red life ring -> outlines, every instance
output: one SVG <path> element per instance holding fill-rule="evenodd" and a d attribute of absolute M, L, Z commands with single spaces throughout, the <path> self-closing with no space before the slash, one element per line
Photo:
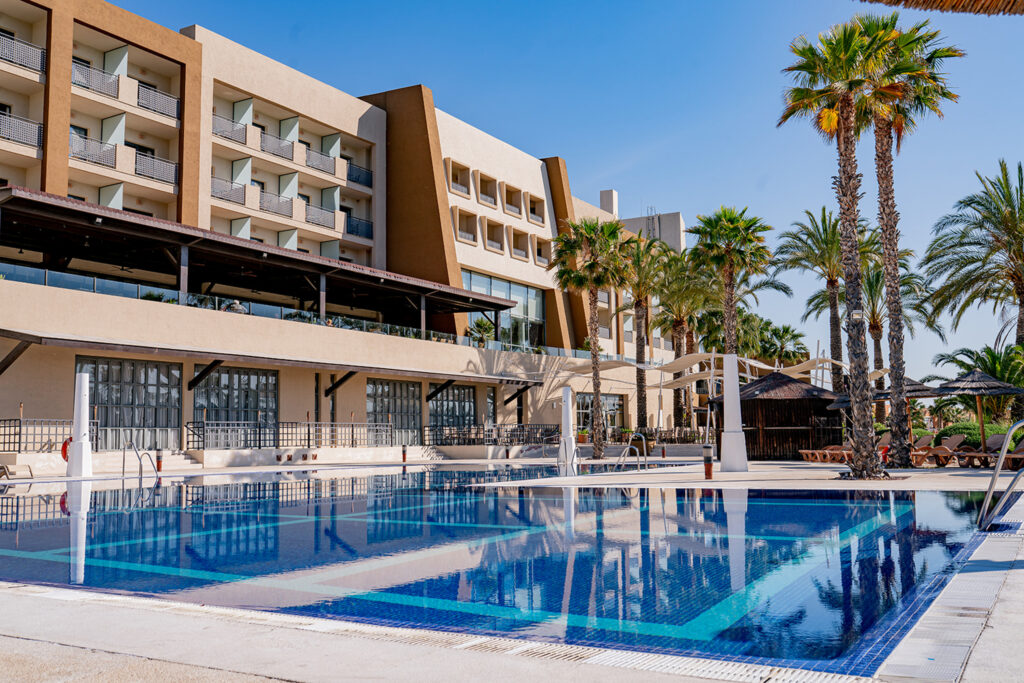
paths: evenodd
<path fill-rule="evenodd" d="M 72 437 L 68 437 L 63 443 L 61 449 L 61 454 L 64 461 L 68 461 L 68 448 L 72 441 Z"/>
<path fill-rule="evenodd" d="M 60 499 L 60 508 L 62 513 L 66 516 L 70 516 L 71 514 L 67 506 L 67 492 L 64 492 Z"/>

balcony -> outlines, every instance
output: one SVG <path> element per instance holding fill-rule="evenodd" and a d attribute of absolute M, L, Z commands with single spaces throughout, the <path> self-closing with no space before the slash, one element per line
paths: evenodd
<path fill-rule="evenodd" d="M 506 203 L 505 208 L 506 211 L 517 216 L 521 216 L 522 212 L 519 206 L 515 204 Z"/>
<path fill-rule="evenodd" d="M 216 198 L 242 205 L 245 205 L 245 185 L 239 184 L 221 178 L 211 177 L 211 195 Z"/>
<path fill-rule="evenodd" d="M 290 160 L 293 160 L 293 143 L 278 137 L 262 131 L 260 139 L 260 147 L 262 151 Z"/>
<path fill-rule="evenodd" d="M 369 221 L 348 215 L 346 223 L 346 233 L 369 240 L 373 240 L 373 223 Z"/>
<path fill-rule="evenodd" d="M 538 215 L 531 210 L 529 213 L 529 219 L 535 222 L 539 223 L 543 223 L 544 219 L 542 216 Z"/>
<path fill-rule="evenodd" d="M 117 98 L 119 93 L 119 79 L 117 75 L 79 63 L 72 62 L 72 84 L 106 95 L 113 98 Z"/>
<path fill-rule="evenodd" d="M 148 178 L 172 184 L 177 183 L 178 175 L 178 165 L 171 161 L 147 154 L 142 154 L 137 152 L 135 159 L 135 174 L 139 176 Z"/>
<path fill-rule="evenodd" d="M 0 35 L 0 60 L 41 73 L 45 71 L 46 63 L 46 50 L 34 44 L 4 35 Z"/>
<path fill-rule="evenodd" d="M 511 249 L 512 255 L 521 259 L 526 259 L 528 258 L 527 254 L 527 250 L 524 248 L 519 248 L 514 245 Z"/>
<path fill-rule="evenodd" d="M 452 189 L 463 194 L 469 194 L 469 187 L 458 182 L 453 180 L 451 183 Z"/>
<path fill-rule="evenodd" d="M 139 82 L 138 89 L 138 106 L 147 110 L 162 114 L 175 119 L 179 118 L 180 106 L 178 98 Z"/>
<path fill-rule="evenodd" d="M 42 147 L 43 124 L 9 114 L 0 114 L 0 138 L 35 147 Z"/>
<path fill-rule="evenodd" d="M 486 241 L 486 245 L 491 249 L 498 251 L 503 251 L 503 245 L 501 241 L 495 240 L 488 238 Z"/>
<path fill-rule="evenodd" d="M 307 148 L 306 151 L 306 166 L 316 169 L 332 175 L 335 173 L 335 158 L 317 151 Z"/>
<path fill-rule="evenodd" d="M 602 339 L 611 339 L 611 331 L 609 327 L 605 326 L 599 326 L 598 330 L 599 332 L 599 337 Z"/>
<path fill-rule="evenodd" d="M 225 117 L 213 113 L 212 120 L 212 132 L 217 136 L 232 140 L 244 145 L 246 142 L 246 126 Z"/>
<path fill-rule="evenodd" d="M 305 222 L 332 229 L 335 227 L 335 215 L 334 211 L 329 211 L 317 206 L 308 203 L 305 208 Z"/>
<path fill-rule="evenodd" d="M 372 187 L 373 181 L 373 175 L 371 171 L 351 163 L 348 164 L 347 178 L 349 181 L 358 183 L 367 187 Z"/>
<path fill-rule="evenodd" d="M 78 159 L 112 168 L 116 168 L 116 145 L 89 138 L 72 133 L 70 137 L 69 156 Z"/>
<path fill-rule="evenodd" d="M 261 190 L 259 197 L 260 209 L 269 212 L 284 216 L 291 217 L 292 215 L 293 200 L 289 197 L 284 197 Z"/>

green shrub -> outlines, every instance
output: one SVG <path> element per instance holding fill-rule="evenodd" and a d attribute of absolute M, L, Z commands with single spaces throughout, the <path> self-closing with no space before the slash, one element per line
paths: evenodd
<path fill-rule="evenodd" d="M 913 428 L 913 440 L 915 441 L 919 439 L 924 436 L 932 434 L 930 430 L 922 428 Z"/>
<path fill-rule="evenodd" d="M 876 422 L 874 425 L 874 429 L 876 436 L 879 436 L 891 430 L 888 425 L 884 423 Z"/>
<path fill-rule="evenodd" d="M 939 431 L 936 435 L 933 444 L 938 445 L 945 437 L 957 434 L 963 434 L 965 438 L 964 444 L 975 447 L 980 447 L 981 445 L 979 425 L 975 422 L 961 422 L 949 425 Z M 1008 425 L 995 423 L 986 423 L 985 428 L 986 434 L 986 438 L 996 434 L 1005 434 L 1008 429 Z"/>

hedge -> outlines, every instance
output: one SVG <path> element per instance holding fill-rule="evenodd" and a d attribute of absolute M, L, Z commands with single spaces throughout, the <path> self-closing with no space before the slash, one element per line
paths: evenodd
<path fill-rule="evenodd" d="M 962 422 L 949 425 L 938 432 L 935 437 L 934 444 L 938 445 L 942 439 L 948 436 L 958 434 L 962 434 L 966 437 L 964 443 L 966 445 L 977 447 L 981 446 L 979 425 L 975 422 Z M 995 423 L 986 423 L 985 428 L 986 438 L 996 434 L 1005 434 L 1008 430 L 1008 425 Z"/>

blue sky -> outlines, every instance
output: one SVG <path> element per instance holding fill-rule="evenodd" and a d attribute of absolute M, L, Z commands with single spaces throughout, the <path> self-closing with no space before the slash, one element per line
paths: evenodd
<path fill-rule="evenodd" d="M 300 10 L 281 13 L 281 3 L 252 0 L 243 6 L 223 2 L 115 0 L 119 5 L 175 29 L 198 23 L 357 96 L 422 82 L 432 88 L 438 107 L 532 154 L 566 158 L 574 194 L 597 204 L 599 190 L 617 188 L 623 216 L 642 215 L 649 208 L 682 212 L 687 224 L 722 204 L 744 206 L 780 230 L 802 216 L 802 210 L 835 205 L 831 184 L 836 154 L 802 121 L 775 128 L 787 80 L 780 70 L 791 61 L 787 44 L 800 33 L 812 35 L 858 12 L 887 10 L 885 6 L 842 0 L 591 2 L 311 2 L 286 5 Z M 949 64 L 949 82 L 962 99 L 947 108 L 945 119 L 928 118 L 906 143 L 894 166 L 904 245 L 922 254 L 935 221 L 978 184 L 973 172 L 995 173 L 998 159 L 1023 160 L 1024 54 L 1019 48 L 1024 17 L 998 18 L 903 11 L 906 23 L 926 17 L 968 55 Z M 943 349 L 992 343 L 998 324 L 989 309 L 968 316 L 946 344 L 923 330 L 907 349 L 908 373 L 915 378 L 932 371 L 931 358 Z M 800 323 L 805 300 L 818 284 L 812 278 L 789 274 L 795 297 L 766 296 L 757 313 L 804 330 L 812 353 L 818 340 L 827 348 L 827 321 Z M 873 222 L 876 212 L 872 142 L 869 138 L 861 144 L 859 159 L 864 177 L 861 212 Z"/>

